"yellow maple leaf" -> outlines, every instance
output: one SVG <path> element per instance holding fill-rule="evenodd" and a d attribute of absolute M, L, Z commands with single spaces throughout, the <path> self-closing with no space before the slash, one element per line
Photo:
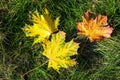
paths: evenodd
<path fill-rule="evenodd" d="M 59 69 L 62 68 L 69 68 L 67 67 L 72 66 L 76 64 L 76 63 L 75 59 L 71 59 L 70 56 L 72 56 L 76 54 L 77 54 L 77 50 L 79 46 L 79 44 L 74 42 L 72 39 L 70 42 L 64 42 L 65 40 L 65 33 L 61 31 L 56 34 L 53 34 L 52 37 L 51 41 L 48 41 L 48 40 L 44 42 L 43 46 L 44 50 L 43 55 L 47 57 L 49 59 L 48 68 L 52 68 L 51 67 L 58 72 L 59 72 Z"/>
<path fill-rule="evenodd" d="M 45 9 L 43 15 L 39 15 L 39 13 L 37 12 L 34 14 L 32 14 L 32 19 L 33 25 L 26 25 L 23 29 L 26 35 L 26 36 L 30 37 L 34 37 L 35 39 L 34 38 L 34 43 L 38 43 L 44 40 L 44 39 L 48 39 L 50 35 L 58 30 L 59 20 L 59 18 L 57 18 L 53 21 L 47 9 Z"/>
<path fill-rule="evenodd" d="M 101 40 L 105 38 L 109 38 L 112 36 L 110 36 L 113 30 L 113 28 L 108 25 L 107 20 L 107 16 L 99 15 L 95 18 L 96 19 L 91 18 L 90 14 L 93 12 L 87 11 L 83 17 L 82 15 L 83 22 L 77 22 L 77 29 L 81 32 L 78 32 L 78 34 L 82 34 L 83 35 L 88 36 L 88 38 L 89 38 L 91 42 L 96 41 L 97 41 Z"/>

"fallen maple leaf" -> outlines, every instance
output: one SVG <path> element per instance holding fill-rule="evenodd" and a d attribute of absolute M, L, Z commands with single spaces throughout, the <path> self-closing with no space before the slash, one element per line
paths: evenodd
<path fill-rule="evenodd" d="M 105 38 L 110 38 L 111 36 L 111 34 L 113 30 L 113 28 L 108 25 L 107 20 L 107 16 L 99 15 L 94 19 L 92 18 L 91 17 L 92 12 L 89 10 L 83 15 L 85 16 L 82 16 L 83 22 L 77 22 L 77 30 L 81 31 L 77 33 L 80 34 L 87 36 L 90 40 L 91 42 L 95 41 L 99 41 Z"/>
<path fill-rule="evenodd" d="M 52 68 L 51 67 L 58 72 L 59 72 L 59 69 L 62 68 L 69 68 L 67 67 L 72 66 L 76 64 L 76 63 L 75 59 L 71 59 L 70 56 L 72 56 L 76 54 L 77 54 L 77 50 L 79 46 L 79 44 L 74 42 L 72 39 L 71 41 L 66 43 L 65 41 L 64 43 L 65 39 L 65 33 L 61 31 L 56 34 L 53 34 L 52 37 L 51 41 L 46 40 L 43 44 L 44 51 L 43 54 L 45 56 L 49 59 L 48 68 Z"/>
<path fill-rule="evenodd" d="M 26 35 L 26 36 L 30 37 L 34 37 L 34 43 L 38 43 L 44 40 L 44 39 L 48 39 L 50 35 L 58 30 L 59 20 L 59 18 L 56 18 L 54 21 L 52 20 L 50 15 L 47 9 L 46 8 L 43 14 L 44 15 L 39 15 L 39 13 L 37 12 L 34 14 L 32 14 L 32 19 L 33 25 L 26 25 L 23 29 Z"/>

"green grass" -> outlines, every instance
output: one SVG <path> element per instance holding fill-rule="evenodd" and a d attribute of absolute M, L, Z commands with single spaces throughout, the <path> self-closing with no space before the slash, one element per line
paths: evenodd
<path fill-rule="evenodd" d="M 120 0 L 92 0 L 95 2 L 93 2 L 90 0 L 1 0 L 0 3 L 0 80 L 120 80 L 120 31 L 119 33 L 120 27 Z M 42 46 L 39 44 L 32 46 L 33 40 L 32 38 L 27 38 L 21 28 L 25 27 L 25 23 L 29 24 L 29 13 L 31 13 L 37 10 L 41 13 L 41 12 L 46 6 L 51 13 L 53 18 L 60 16 L 60 21 L 59 30 L 62 30 L 66 32 L 67 38 L 66 36 L 66 41 L 68 41 L 76 37 L 76 22 L 82 20 L 81 17 L 84 13 L 86 10 L 91 9 L 95 14 L 96 15 L 100 14 L 109 16 L 108 17 L 108 22 L 113 28 L 114 26 L 114 31 L 112 34 L 112 38 L 103 40 L 104 41 L 93 43 L 89 43 L 89 42 L 83 47 L 84 42 L 85 41 L 79 40 L 83 42 L 79 45 L 81 46 L 79 50 L 78 51 L 79 56 L 77 60 L 79 64 L 75 66 L 68 69 L 60 69 L 61 74 L 59 74 L 55 71 L 52 69 L 47 69 L 47 64 L 40 66 L 46 61 L 46 58 L 41 55 L 41 54 L 43 50 Z M 39 67 L 38 68 L 25 75 L 24 78 L 21 78 L 21 75 L 35 68 L 37 67 Z M 94 3 L 95 7 L 92 7 L 93 3 Z"/>

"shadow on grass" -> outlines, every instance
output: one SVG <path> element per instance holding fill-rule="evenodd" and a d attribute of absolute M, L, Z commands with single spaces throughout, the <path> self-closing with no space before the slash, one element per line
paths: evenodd
<path fill-rule="evenodd" d="M 98 46 L 97 47 L 97 42 L 90 42 L 86 37 L 82 36 L 78 36 L 79 38 L 80 39 L 75 39 L 75 42 L 81 43 L 79 44 L 78 53 L 78 54 L 74 56 L 71 57 L 76 58 L 77 63 L 78 61 L 78 67 L 79 65 L 78 69 L 83 69 L 83 71 L 90 70 L 90 74 L 95 72 L 98 68 L 101 68 L 99 67 L 103 65 L 102 64 L 100 60 L 102 57 L 103 59 L 103 55 L 96 51 L 95 50 Z"/>

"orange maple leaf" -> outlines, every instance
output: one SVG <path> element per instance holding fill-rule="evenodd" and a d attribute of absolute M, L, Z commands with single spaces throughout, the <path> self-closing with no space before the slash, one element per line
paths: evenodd
<path fill-rule="evenodd" d="M 90 40 L 90 42 L 103 40 L 105 38 L 110 38 L 111 36 L 111 34 L 113 30 L 113 28 L 108 25 L 107 20 L 107 16 L 99 15 L 94 19 L 95 18 L 91 18 L 91 15 L 92 13 L 89 9 L 84 15 L 83 17 L 82 15 L 83 22 L 77 22 L 77 30 L 79 30 L 78 34 L 84 35 L 88 37 Z"/>

